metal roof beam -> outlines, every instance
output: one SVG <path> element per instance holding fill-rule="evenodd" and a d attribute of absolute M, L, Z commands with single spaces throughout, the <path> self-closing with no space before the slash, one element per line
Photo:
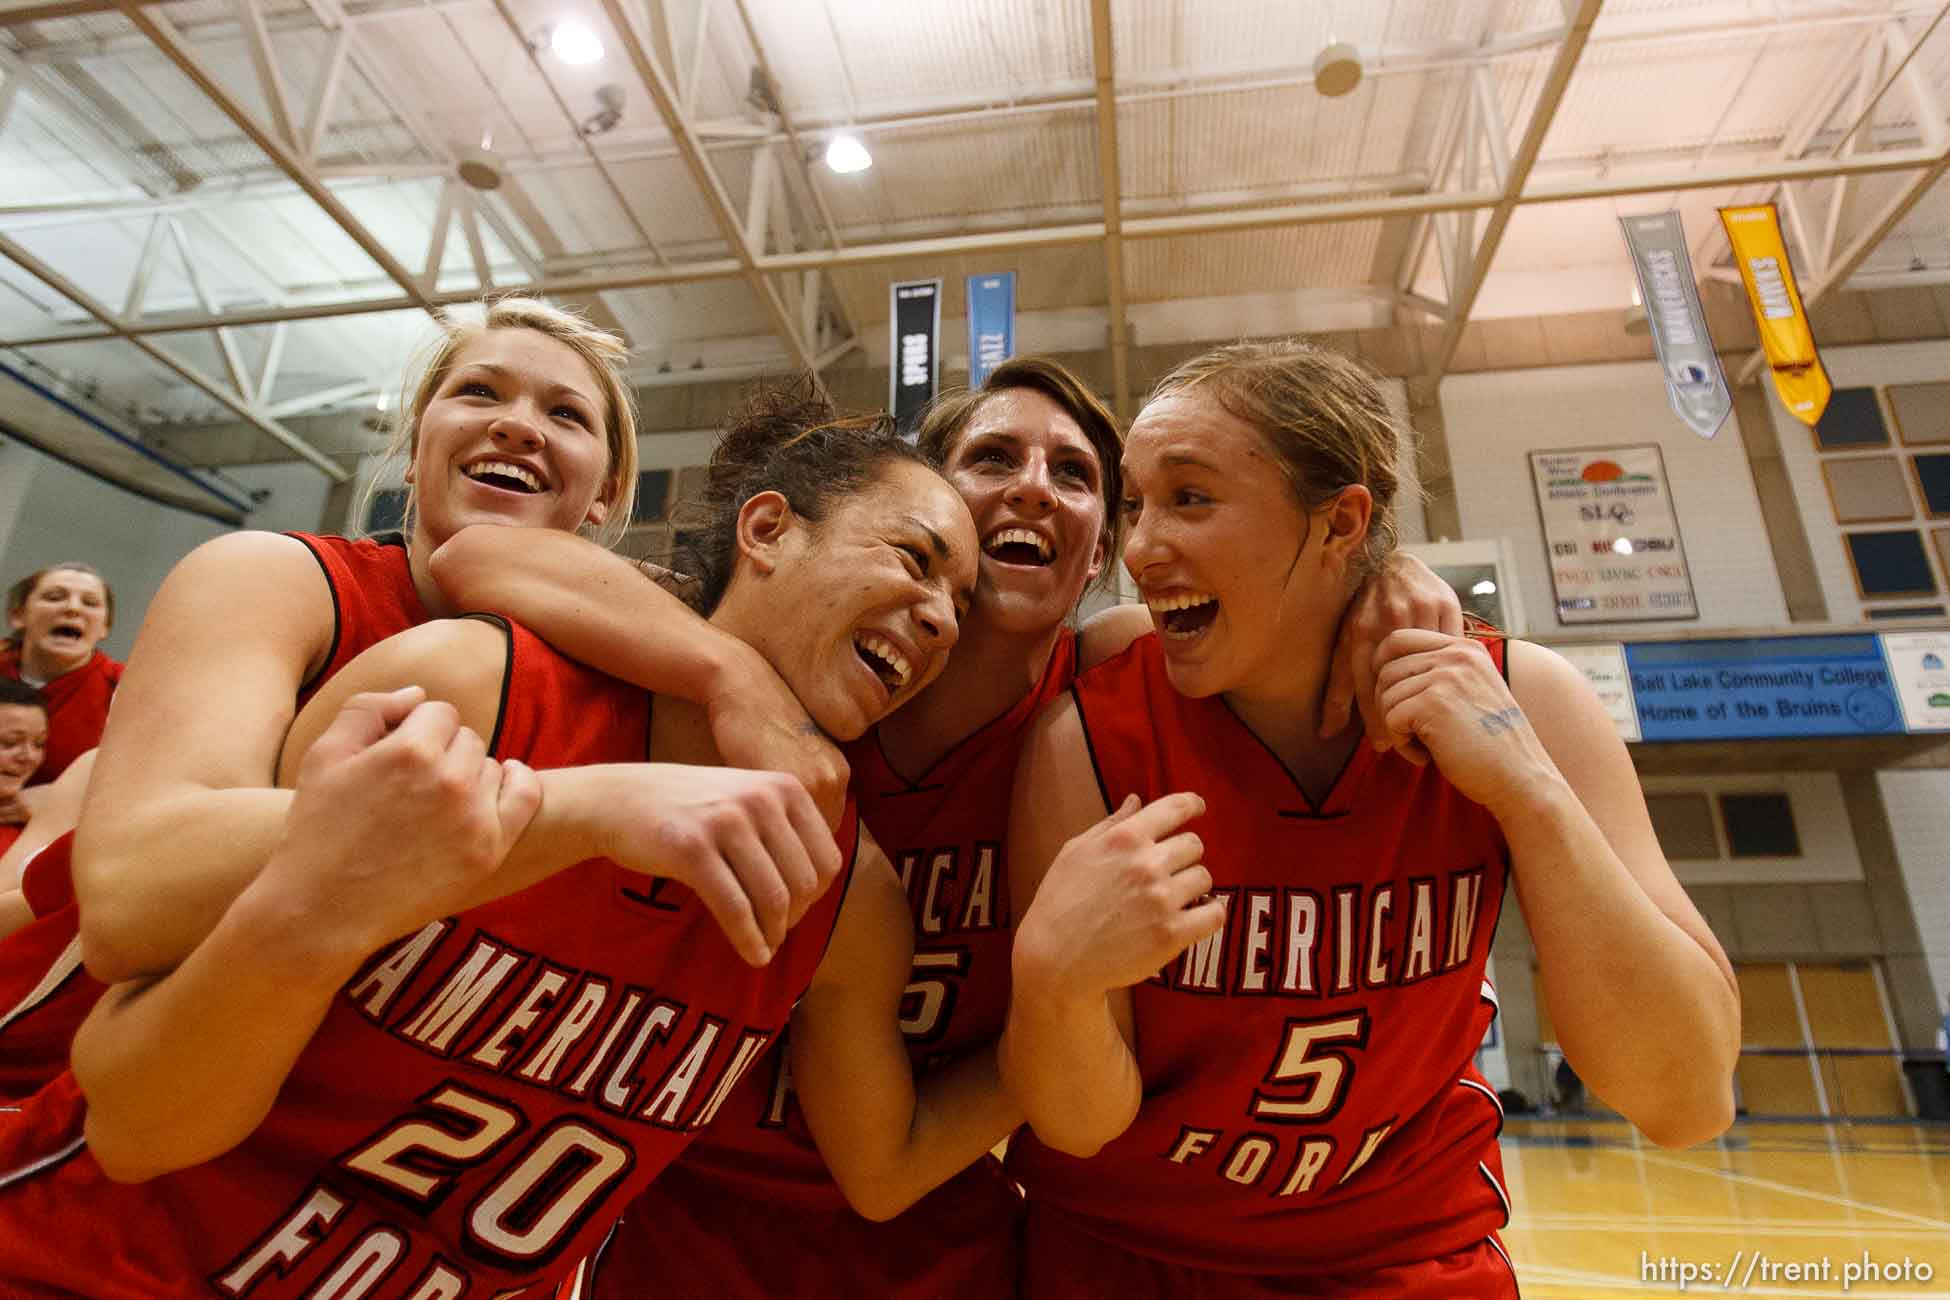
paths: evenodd
<path fill-rule="evenodd" d="M 601 0 L 621 45 L 676 141 L 684 161 L 745 279 L 766 309 L 794 364 L 816 375 L 819 364 L 778 291 L 759 264 L 759 256 L 747 240 L 737 212 L 704 151 L 689 120 L 685 118 L 664 70 L 656 63 L 623 0 Z"/>
<path fill-rule="evenodd" d="M 1931 166 L 1913 176 L 1908 183 L 1824 270 L 1820 279 L 1803 296 L 1804 308 L 1810 312 L 1832 292 L 1844 286 L 1849 277 L 1950 168 L 1950 147 L 1939 154 Z M 1765 351 L 1757 349 L 1740 368 L 1738 382 L 1744 384 L 1752 381 L 1766 364 Z"/>
<path fill-rule="evenodd" d="M 5 235 L 0 233 L 0 253 L 99 320 L 114 336 L 125 340 L 226 407 L 251 426 L 293 451 L 336 483 L 347 481 L 351 474 L 301 438 L 261 412 L 240 393 L 229 391 L 221 384 L 138 333 L 74 283 Z"/>
<path fill-rule="evenodd" d="M 415 277 L 363 225 L 310 169 L 294 148 L 248 113 L 220 84 L 163 14 L 143 8 L 138 0 L 117 0 L 117 7 L 176 67 L 310 198 L 393 280 L 415 305 L 438 317 L 437 307 L 426 296 Z"/>
<path fill-rule="evenodd" d="M 1453 357 L 1508 224 L 1523 196 L 1530 174 L 1588 40 L 1604 0 L 1576 0 L 1575 12 L 1570 11 L 1573 0 L 1564 0 L 1570 21 L 1547 75 L 1524 136 L 1510 164 L 1509 177 L 1501 197 L 1490 214 L 1461 283 L 1449 285 L 1450 318 L 1436 346 L 1427 378 L 1438 380 Z"/>
<path fill-rule="evenodd" d="M 1110 0 L 1092 0 L 1091 9 L 1098 156 L 1103 217 L 1103 247 L 1108 299 L 1113 405 L 1120 426 L 1130 423 L 1129 337 L 1125 311 L 1125 289 L 1122 256 L 1123 232 L 1119 146 L 1117 137 L 1113 39 Z"/>
<path fill-rule="evenodd" d="M 1252 205 L 1123 220 L 1122 235 L 1127 240 L 1420 215 L 1497 207 L 1507 196 L 1495 191 L 1446 191 L 1288 204 Z M 1764 162 L 1720 169 L 1645 173 L 1635 177 L 1616 174 L 1593 180 L 1533 186 L 1515 200 L 1520 205 L 1732 186 L 1780 179 L 1922 170 L 1935 166 L 1941 153 L 1903 150 L 1841 158 Z M 917 238 L 755 256 L 754 264 L 767 274 L 873 265 L 907 259 L 1081 245 L 1103 241 L 1106 229 L 1100 220 L 979 233 Z M 397 296 L 292 303 L 284 307 L 250 307 L 215 316 L 183 315 L 130 325 L 132 333 L 151 334 L 376 313 L 474 301 L 479 295 L 469 290 L 428 291 L 416 298 Z M 666 268 L 615 269 L 582 275 L 553 275 L 527 287 L 532 293 L 570 295 L 736 278 L 749 273 L 742 262 L 722 257 L 680 263 Z M 75 329 L 0 340 L 0 346 L 20 346 L 114 336 L 109 329 Z"/>

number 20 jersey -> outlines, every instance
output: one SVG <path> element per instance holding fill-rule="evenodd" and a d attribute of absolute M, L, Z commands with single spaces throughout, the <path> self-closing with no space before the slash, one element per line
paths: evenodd
<path fill-rule="evenodd" d="M 66 1076 L 28 1101 L 0 1149 L 0 1295 L 306 1297 L 480 1300 L 504 1294 L 539 1295 L 597 1246 L 620 1211 L 692 1138 L 778 1034 L 824 952 L 848 879 L 835 881 L 762 970 L 745 965 L 691 891 L 597 858 L 566 869 L 524 891 L 427 926 L 377 952 L 340 992 L 258 1131 L 226 1156 L 137 1185 L 111 1184 L 84 1148 L 45 1151 L 37 1173 L 21 1169 L 22 1138 L 44 1106 L 58 1132 L 73 1091 Z M 644 759 L 648 735 L 648 696 L 564 658 L 516 627 L 496 753 L 540 768 Z M 849 805 L 837 839 L 850 873 L 858 820 Z"/>
<path fill-rule="evenodd" d="M 1130 1128 L 1089 1161 L 1072 1158 L 1021 1135 L 1008 1162 L 1035 1212 L 1049 1206 L 1081 1229 L 1132 1252 L 1198 1268 L 1258 1274 L 1342 1273 L 1431 1258 L 1478 1243 L 1507 1219 L 1496 1141 L 1502 1110 L 1471 1064 L 1495 1008 L 1484 970 L 1505 885 L 1508 852 L 1494 819 L 1428 766 L 1377 753 L 1362 740 L 1318 805 L 1220 698 L 1190 699 L 1172 690 L 1155 633 L 1080 678 L 1073 689 L 1106 806 L 1190 789 L 1204 796 L 1207 812 L 1192 823 L 1227 916 L 1223 929 L 1132 990 L 1144 1103 Z M 1485 643 L 1502 669 L 1502 643 Z"/>

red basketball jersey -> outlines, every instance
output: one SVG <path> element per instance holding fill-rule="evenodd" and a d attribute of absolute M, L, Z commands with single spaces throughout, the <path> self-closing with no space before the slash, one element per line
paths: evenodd
<path fill-rule="evenodd" d="M 70 854 L 72 835 L 65 835 L 35 857 L 29 869 L 38 875 L 39 903 L 29 896 L 37 921 L 0 942 L 0 1101 L 24 1098 L 66 1068 L 72 1037 L 105 988 L 81 969 L 78 911 L 74 905 Z M 398 535 L 360 540 L 293 533 L 318 562 L 328 584 L 333 612 L 333 630 L 326 664 L 301 687 L 299 706 L 328 679 L 365 649 L 429 618 L 413 587 L 405 545 Z"/>
<path fill-rule="evenodd" d="M 370 646 L 431 618 L 413 584 L 405 541 L 397 532 L 359 539 L 292 532 L 288 535 L 306 546 L 321 569 L 330 591 L 333 611 L 333 635 L 324 664 L 302 685 L 298 698 L 299 707 L 326 681 Z"/>
<path fill-rule="evenodd" d="M 28 1097 L 67 1067 L 72 1037 L 105 987 L 83 969 L 72 883 L 71 858 L 73 835 L 70 830 L 30 857 L 23 869 L 21 888 L 35 919 L 0 942 L 0 1103 Z"/>
<path fill-rule="evenodd" d="M 18 839 L 25 827 L 18 824 L 0 824 L 0 854 L 4 854 Z"/>
<path fill-rule="evenodd" d="M 1144 1101 L 1133 1126 L 1090 1161 L 1070 1158 L 1025 1136 L 1012 1145 L 1009 1165 L 1034 1206 L 1050 1205 L 1090 1233 L 1134 1253 L 1206 1269 L 1265 1274 L 1345 1272 L 1433 1258 L 1476 1245 L 1507 1219 L 1496 1144 L 1501 1107 L 1471 1065 L 1494 1009 L 1483 975 L 1507 876 L 1507 848 L 1491 815 L 1461 795 L 1436 771 L 1359 744 L 1319 805 L 1220 698 L 1190 699 L 1172 690 L 1155 633 L 1081 678 L 1073 689 L 1106 805 L 1191 789 L 1206 798 L 1207 812 L 1193 823 L 1227 915 L 1223 930 L 1132 990 Z M 1501 668 L 1502 643 L 1487 643 Z"/>
<path fill-rule="evenodd" d="M 650 1292 L 730 1298 L 790 1293 L 928 1297 L 993 1294 L 996 1285 L 1013 1286 L 1019 1194 L 989 1156 L 887 1223 L 873 1223 L 854 1213 L 825 1167 L 793 1096 L 784 1050 L 749 1075 L 727 1102 L 713 1127 L 630 1210 L 596 1267 L 596 1295 L 621 1298 Z M 892 769 L 874 732 L 846 749 L 860 815 L 893 862 L 912 907 L 916 946 L 913 977 L 901 1010 L 917 1077 L 933 1063 L 991 1042 L 1001 1034 L 1008 1007 L 1013 918 L 1003 853 L 1016 764 L 1024 732 L 1047 702 L 1068 688 L 1076 673 L 1076 640 L 1063 633 L 1038 686 L 912 780 Z M 664 1249 L 658 1227 L 680 1224 L 695 1234 L 696 1245 L 675 1254 Z"/>
<path fill-rule="evenodd" d="M 124 666 L 97 649 L 85 664 L 38 687 L 46 704 L 49 732 L 42 762 L 25 784 L 36 785 L 53 781 L 79 756 L 98 745 L 106 722 L 110 702 Z M 18 649 L 0 645 L 0 675 L 21 680 L 22 674 Z"/>
<path fill-rule="evenodd" d="M 258 1131 L 224 1157 L 134 1186 L 111 1184 L 85 1149 L 24 1177 L 0 1178 L 0 1273 L 22 1294 L 82 1292 L 104 1297 L 171 1295 L 485 1297 L 551 1283 L 596 1247 L 623 1206 L 712 1118 L 733 1085 L 774 1039 L 823 954 L 846 884 L 829 889 L 763 970 L 743 963 L 693 893 L 596 859 L 571 867 L 521 893 L 430 925 L 376 953 L 340 993 Z M 506 702 L 494 752 L 542 767 L 642 760 L 648 743 L 649 696 L 557 655 L 523 629 L 513 631 Z M 27 1102 L 29 1129 L 37 1106 L 62 1106 L 60 1079 Z M 858 835 L 850 806 L 839 837 L 849 865 Z"/>

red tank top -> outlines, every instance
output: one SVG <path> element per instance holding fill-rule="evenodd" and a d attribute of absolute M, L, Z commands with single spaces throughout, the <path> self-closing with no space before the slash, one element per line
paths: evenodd
<path fill-rule="evenodd" d="M 712 1267 L 746 1270 L 723 1252 L 702 1252 L 673 1265 L 641 1226 L 695 1216 L 694 1205 L 742 1202 L 794 1206 L 798 1217 L 761 1219 L 727 1212 L 711 1221 L 710 1230 L 762 1248 L 775 1275 L 794 1277 L 803 1289 L 817 1291 L 820 1268 L 831 1266 L 857 1295 L 942 1295 L 928 1280 L 937 1261 L 964 1277 L 972 1268 L 967 1258 L 947 1256 L 954 1233 L 992 1232 L 1000 1248 L 1020 1200 L 994 1170 L 977 1168 L 937 1189 L 891 1223 L 848 1223 L 846 1258 L 829 1259 L 836 1243 L 814 1210 L 856 1218 L 826 1168 L 793 1096 L 784 1050 L 739 1085 L 710 1131 L 689 1149 L 669 1178 L 652 1186 L 632 1209 L 597 1271 L 599 1296 L 634 1296 L 678 1268 L 685 1293 L 739 1294 L 740 1275 L 705 1276 Z M 914 779 L 891 767 L 874 732 L 846 748 L 861 817 L 887 853 L 909 896 L 915 932 L 914 972 L 901 1011 L 917 1076 L 936 1062 L 999 1037 L 1008 1007 L 1013 918 L 1003 854 L 1015 768 L 1024 731 L 1048 701 L 1068 688 L 1076 673 L 1076 638 L 1063 633 L 1037 686 Z M 937 1224 L 956 1225 L 945 1238 Z"/>
<path fill-rule="evenodd" d="M 99 745 L 113 694 L 123 672 L 123 665 L 97 649 L 85 664 L 40 686 L 48 716 L 48 735 L 43 761 L 25 784 L 36 785 L 54 781 L 78 756 Z M 14 646 L 0 646 L 0 676 L 22 679 L 19 651 Z"/>
<path fill-rule="evenodd" d="M 847 882 L 828 890 L 762 971 L 741 961 L 695 895 L 596 858 L 563 871 L 519 894 L 435 923 L 379 951 L 344 988 L 286 1081 L 275 1108 L 249 1140 L 221 1158 L 135 1186 L 110 1184 L 85 1150 L 11 1185 L 0 1176 L 0 1275 L 104 1297 L 170 1295 L 485 1297 L 553 1281 L 598 1244 L 621 1209 L 713 1117 L 731 1088 L 774 1039 L 823 955 Z M 519 627 L 511 635 L 509 689 L 494 752 L 542 767 L 642 760 L 648 742 L 649 696 L 560 656 Z M 839 840 L 850 867 L 857 840 L 857 815 L 849 805 Z"/>
<path fill-rule="evenodd" d="M 28 898 L 37 920 L 0 944 L 0 1102 L 27 1096 L 66 1068 L 72 1037 L 105 988 L 81 968 L 71 870 L 71 834 L 54 842 L 30 862 L 36 892 Z M 367 648 L 429 618 L 413 587 L 404 543 L 397 534 L 366 540 L 292 533 L 314 556 L 327 582 L 332 612 L 332 633 L 325 665 L 300 687 L 299 707 L 336 672 Z"/>
<path fill-rule="evenodd" d="M 1133 1126 L 1089 1161 L 1070 1158 L 1023 1135 L 1011 1148 L 1009 1166 L 1032 1202 L 1068 1213 L 1085 1230 L 1135 1253 L 1207 1269 L 1267 1274 L 1360 1270 L 1437 1256 L 1476 1243 L 1507 1219 L 1496 1146 L 1502 1111 L 1471 1063 L 1494 1009 L 1483 974 L 1504 890 L 1508 852 L 1494 818 L 1459 793 L 1436 771 L 1359 744 L 1319 805 L 1220 698 L 1188 699 L 1171 689 L 1155 633 L 1081 678 L 1073 689 L 1106 805 L 1188 789 L 1204 795 L 1208 811 L 1193 823 L 1227 915 L 1224 929 L 1133 990 L 1144 1101 Z M 1501 641 L 1486 642 L 1502 669 Z"/>
<path fill-rule="evenodd" d="M 405 541 L 397 532 L 359 539 L 293 532 L 288 535 L 306 546 L 324 574 L 332 600 L 333 634 L 323 665 L 302 685 L 297 699 L 300 709 L 315 691 L 364 650 L 394 634 L 427 621 L 431 617 L 414 588 Z"/>

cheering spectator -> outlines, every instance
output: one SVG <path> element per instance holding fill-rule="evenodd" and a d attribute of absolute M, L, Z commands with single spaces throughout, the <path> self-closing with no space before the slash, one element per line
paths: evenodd
<path fill-rule="evenodd" d="M 97 648 L 112 626 L 114 611 L 113 593 L 99 571 L 84 562 L 67 561 L 37 571 L 15 583 L 8 592 L 8 617 L 11 633 L 0 653 L 0 677 L 17 679 L 42 691 L 49 721 L 44 758 L 27 784 L 36 785 L 55 780 L 77 756 L 99 745 L 112 695 L 124 668 Z"/>

